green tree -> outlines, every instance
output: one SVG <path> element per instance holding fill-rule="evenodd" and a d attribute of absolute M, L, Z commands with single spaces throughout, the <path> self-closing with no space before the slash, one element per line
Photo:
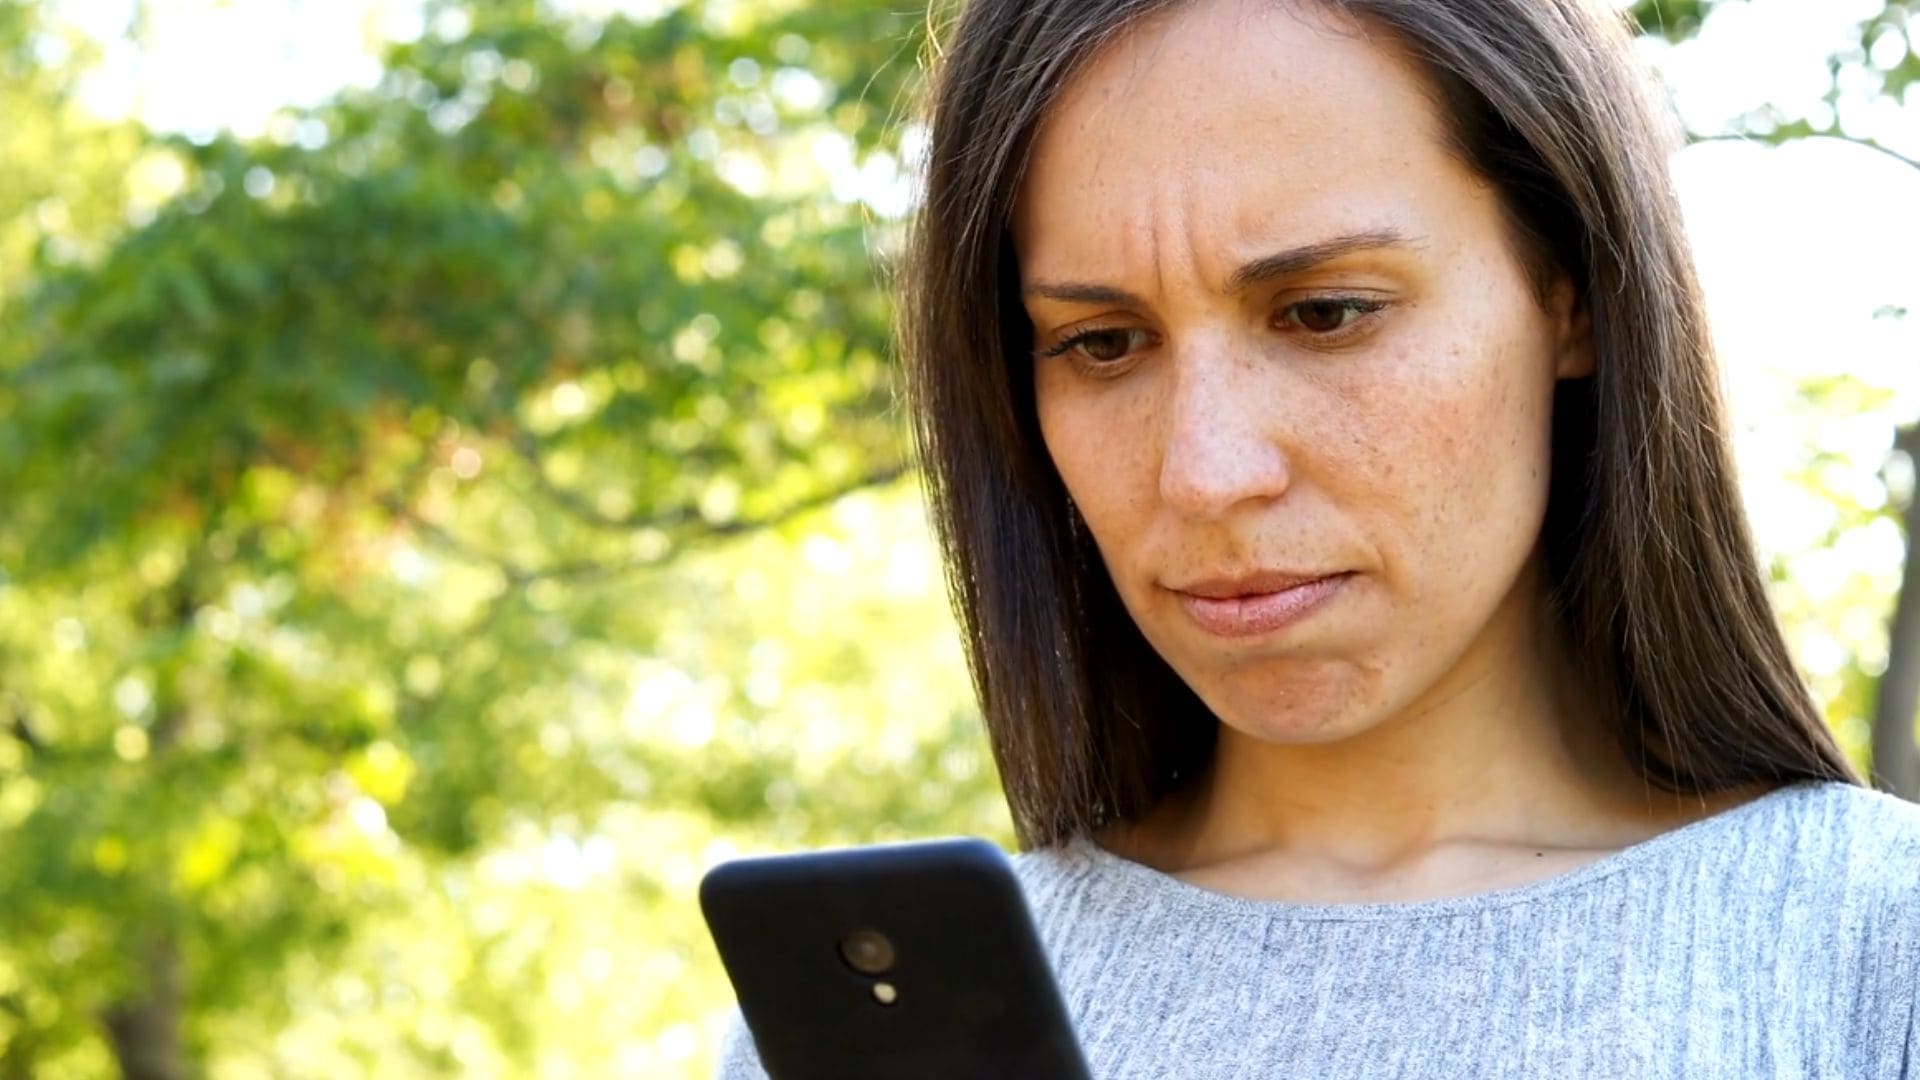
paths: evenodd
<path fill-rule="evenodd" d="M 133 1078 L 189 1076 L 255 1023 L 291 1024 L 293 1003 L 271 992 L 287 969 L 352 953 L 360 930 L 451 881 L 526 825 L 572 833 L 633 802 L 724 821 L 762 815 L 806 764 L 797 752 L 674 752 L 610 726 L 634 691 L 635 667 L 686 646 L 670 632 L 688 604 L 718 624 L 734 598 L 688 569 L 689 556 L 898 478 L 907 467 L 886 364 L 887 305 L 874 283 L 869 247 L 890 239 L 884 211 L 898 198 L 895 103 L 914 70 L 916 21 L 877 1 L 817 10 L 688 3 L 649 21 L 560 19 L 527 2 L 448 5 L 454 31 L 391 50 L 380 87 L 289 119 L 273 140 L 152 141 L 184 164 L 185 190 L 92 258 L 39 259 L 31 286 L 0 313 L 0 487 L 9 497 L 0 529 L 0 668 L 9 736 L 0 742 L 0 822 L 10 853 L 0 872 L 0 1061 L 16 1073 L 116 1065 Z M 547 1038 L 514 1015 L 532 961 L 462 985 L 502 1067 L 536 1061 Z M 457 1037 L 423 1035 L 402 1045 L 427 1074 L 461 1060 Z M 934 821 L 884 792 L 872 820 Z M 864 665 L 823 646 L 810 662 L 857 676 Z M 955 716 L 904 728 L 948 743 Z M 513 936 L 496 926 L 473 950 Z"/>

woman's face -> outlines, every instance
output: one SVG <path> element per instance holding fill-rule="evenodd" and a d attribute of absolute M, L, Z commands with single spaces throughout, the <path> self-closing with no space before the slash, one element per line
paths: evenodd
<path fill-rule="evenodd" d="M 1528 649 L 1538 585 L 1528 573 L 1547 497 L 1551 399 L 1556 379 L 1589 373 L 1589 338 L 1565 286 L 1541 301 L 1512 245 L 1496 194 L 1445 147 L 1442 121 L 1423 78 L 1382 36 L 1318 8 L 1264 0 L 1196 0 L 1131 31 L 1080 74 L 1048 115 L 1020 193 L 1014 229 L 1024 304 L 1034 328 L 1036 410 L 1047 448 L 1129 611 L 1148 640 L 1223 721 L 1262 740 L 1327 743 L 1440 702 Z"/>

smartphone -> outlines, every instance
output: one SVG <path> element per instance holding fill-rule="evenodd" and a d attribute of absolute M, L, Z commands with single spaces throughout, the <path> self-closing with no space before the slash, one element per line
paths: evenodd
<path fill-rule="evenodd" d="M 1087 1067 L 1008 857 L 990 842 L 961 838 L 734 860 L 711 869 L 700 884 L 700 903 L 763 1064 L 772 1080 L 975 1080 L 1035 1077 L 1088 1080 Z"/>

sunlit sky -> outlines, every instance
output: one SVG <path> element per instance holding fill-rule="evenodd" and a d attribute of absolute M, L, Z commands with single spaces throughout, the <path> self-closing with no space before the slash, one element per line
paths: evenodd
<path fill-rule="evenodd" d="M 1920 168 L 1845 142 L 1826 140 L 1781 148 L 1714 142 L 1683 150 L 1674 163 L 1722 349 L 1749 503 L 1763 547 L 1777 554 L 1810 553 L 1795 569 L 1817 597 L 1824 576 L 1836 580 L 1844 566 L 1897 567 L 1902 549 L 1897 531 L 1866 536 L 1848 552 L 1809 552 L 1832 514 L 1782 480 L 1785 473 L 1814 449 L 1839 454 L 1846 465 L 1829 481 L 1872 502 L 1895 420 L 1920 418 Z M 381 42 L 461 32 L 460 25 L 428 26 L 421 0 L 146 0 L 147 35 L 137 46 L 128 35 L 136 0 L 53 0 L 54 11 L 102 45 L 106 63 L 85 89 L 88 106 L 106 115 L 136 115 L 154 128 L 203 135 L 222 129 L 258 136 L 281 109 L 315 104 L 345 86 L 373 84 Z M 1746 0 L 1715 8 L 1698 38 L 1676 47 L 1648 41 L 1642 51 L 1659 71 L 1685 124 L 1695 132 L 1719 132 L 1742 113 L 1770 104 L 1789 118 L 1837 119 L 1846 135 L 1873 138 L 1910 159 L 1920 160 L 1920 93 L 1909 91 L 1904 103 L 1874 95 L 1871 76 L 1847 79 L 1836 104 L 1827 103 L 1827 57 L 1848 45 L 1852 28 L 1879 8 L 1879 0 Z M 1790 407 L 1798 380 L 1811 373 L 1847 374 L 1892 393 L 1886 409 L 1824 419 Z M 672 0 L 549 0 L 549 7 L 583 15 L 652 14 Z M 1910 42 L 1896 29 L 1867 44 L 1867 63 L 1885 70 L 1903 60 Z"/>

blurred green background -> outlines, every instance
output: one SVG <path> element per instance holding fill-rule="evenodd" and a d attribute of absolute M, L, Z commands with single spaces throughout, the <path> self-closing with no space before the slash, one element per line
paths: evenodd
<path fill-rule="evenodd" d="M 706 1076 L 731 995 L 694 904 L 697 879 L 714 861 L 745 852 L 967 832 L 1010 842 L 902 436 L 882 278 L 914 198 L 912 101 L 934 17 L 908 0 L 696 0 L 617 4 L 482 0 L 334 5 L 283 0 L 0 1 L 0 1078 Z M 1753 267 L 1739 243 L 1805 239 L 1787 311 L 1759 283 L 1715 285 L 1750 496 L 1791 638 L 1847 750 L 1868 766 L 1877 726 L 1896 777 L 1914 746 L 1912 697 L 1887 692 L 1920 651 L 1898 607 L 1913 471 L 1894 434 L 1920 417 L 1913 255 L 1920 242 L 1919 107 L 1906 4 L 1730 0 L 1633 4 L 1695 136 L 1742 135 L 1727 165 L 1690 165 L 1718 208 L 1750 194 L 1720 233 L 1702 210 L 1702 264 Z M 159 120 L 103 90 L 169 42 L 175 70 L 256 117 L 244 125 Z M 300 60 L 304 27 L 334 12 L 370 58 L 306 103 L 275 102 L 260 73 Z M 1838 145 L 1805 174 L 1820 196 L 1785 206 L 1752 165 L 1753 142 Z M 1690 104 L 1770 40 L 1801 48 L 1805 69 L 1767 70 L 1746 99 Z M 211 36 L 180 61 L 181 38 L 241 18 L 293 20 L 278 54 Z M 1763 357 L 1788 321 L 1812 325 L 1815 344 Z M 1821 209 L 1871 214 L 1865 228 L 1819 226 Z M 1793 21 L 1819 8 L 1825 39 Z"/>

